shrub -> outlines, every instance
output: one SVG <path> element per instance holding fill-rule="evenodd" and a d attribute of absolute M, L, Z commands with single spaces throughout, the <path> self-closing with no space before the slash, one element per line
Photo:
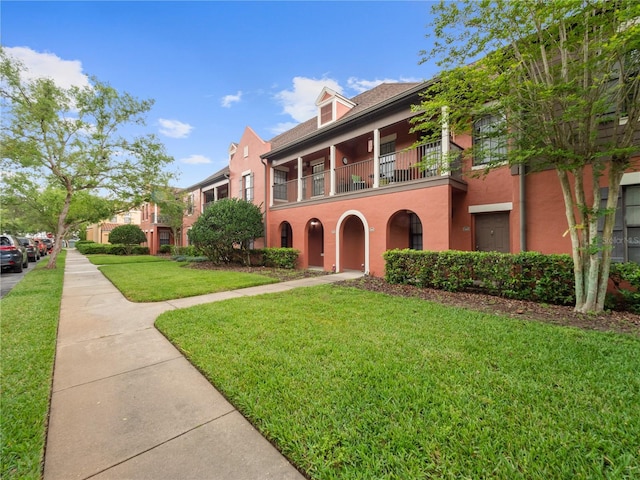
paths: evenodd
<path fill-rule="evenodd" d="M 172 246 L 170 245 L 161 245 L 159 249 L 159 253 L 164 254 L 171 254 L 172 252 Z"/>
<path fill-rule="evenodd" d="M 235 261 L 250 263 L 249 246 L 252 240 L 263 236 L 263 220 L 260 208 L 252 203 L 245 200 L 233 198 L 226 198 L 215 202 L 204 211 L 188 232 L 190 242 L 213 262 L 218 263 L 227 263 Z"/>
<path fill-rule="evenodd" d="M 130 254 L 133 246 L 146 242 L 146 236 L 139 226 L 132 224 L 118 226 L 113 229 L 109 235 L 109 242 L 112 244 L 121 244 L 125 247 L 126 253 L 124 254 Z"/>
<path fill-rule="evenodd" d="M 108 244 L 101 244 L 92 242 L 87 244 L 76 245 L 76 247 L 81 253 L 86 255 L 89 254 L 104 254 L 108 253 Z"/>
<path fill-rule="evenodd" d="M 450 251 L 437 252 L 408 250 L 389 250 L 383 255 L 386 261 L 385 280 L 390 283 L 408 284 L 426 288 L 433 288 L 451 291 L 478 291 L 507 298 L 532 300 L 540 302 L 569 305 L 575 302 L 573 263 L 569 255 L 545 255 L 534 252 L 527 252 L 516 254 L 506 254 L 494 252 L 472 252 Z"/>
<path fill-rule="evenodd" d="M 630 262 L 628 263 L 615 263 L 611 264 L 610 274 L 610 278 L 614 286 L 616 297 L 613 301 L 614 305 L 618 308 L 622 308 L 636 313 L 640 313 L 640 265 L 636 263 Z"/>
<path fill-rule="evenodd" d="M 295 269 L 300 251 L 292 248 L 266 248 L 261 251 L 263 251 L 264 265 L 271 267 L 289 269 Z"/>
<path fill-rule="evenodd" d="M 150 251 L 149 247 L 143 246 L 141 246 L 137 245 L 139 246 L 134 246 L 130 252 L 134 255 L 149 255 Z"/>

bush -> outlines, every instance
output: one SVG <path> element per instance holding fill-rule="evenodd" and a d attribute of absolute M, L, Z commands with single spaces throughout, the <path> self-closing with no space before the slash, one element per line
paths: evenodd
<path fill-rule="evenodd" d="M 76 248 L 83 254 L 87 255 L 88 254 L 104 254 L 108 253 L 108 249 L 109 245 L 105 244 L 101 244 L 93 242 L 89 243 L 86 243 L 79 245 L 76 244 Z"/>
<path fill-rule="evenodd" d="M 260 208 L 252 203 L 245 200 L 233 198 L 226 198 L 215 202 L 203 212 L 188 232 L 190 242 L 211 261 L 215 263 L 228 263 L 238 261 L 245 263 L 250 263 L 251 259 L 249 252 L 249 246 L 252 240 L 263 236 L 263 218 Z"/>
<path fill-rule="evenodd" d="M 159 253 L 164 254 L 171 254 L 172 252 L 172 246 L 170 245 L 161 245 L 159 249 Z"/>
<path fill-rule="evenodd" d="M 170 253 L 175 256 L 181 256 L 194 257 L 199 256 L 197 250 L 195 246 L 190 245 L 188 246 L 170 246 Z"/>
<path fill-rule="evenodd" d="M 139 226 L 132 224 L 128 224 L 119 226 L 113 229 L 109 235 L 109 242 L 112 244 L 122 244 L 126 250 L 126 254 L 130 254 L 133 246 L 146 242 L 146 236 Z"/>
<path fill-rule="evenodd" d="M 462 291 L 478 291 L 507 298 L 533 300 L 539 302 L 567 305 L 575 303 L 573 264 L 571 257 L 567 255 L 545 255 L 534 252 L 525 252 L 517 254 L 506 254 L 494 252 L 472 252 L 450 251 L 437 252 L 408 250 L 390 250 L 383 255 L 386 261 L 385 280 L 390 283 L 407 284 L 425 288 L 436 288 L 455 292 Z"/>
<path fill-rule="evenodd" d="M 631 262 L 627 263 L 617 263 L 611 264 L 610 277 L 615 289 L 615 298 L 612 299 L 612 302 L 616 308 L 624 309 L 636 313 L 640 313 L 640 265 L 636 263 Z"/>
<path fill-rule="evenodd" d="M 266 248 L 262 249 L 264 262 L 264 266 L 287 269 L 295 269 L 300 251 L 292 248 Z"/>
<path fill-rule="evenodd" d="M 139 245 L 133 247 L 131 253 L 134 255 L 150 255 L 150 251 L 149 247 L 143 246 L 139 246 Z"/>

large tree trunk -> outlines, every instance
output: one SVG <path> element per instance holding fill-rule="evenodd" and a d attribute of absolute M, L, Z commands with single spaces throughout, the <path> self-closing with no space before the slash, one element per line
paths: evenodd
<path fill-rule="evenodd" d="M 67 229 L 66 224 L 66 220 L 69 210 L 72 197 L 72 193 L 68 191 L 64 203 L 62 210 L 58 218 L 57 230 L 56 230 L 54 247 L 53 248 L 46 267 L 48 269 L 55 269 L 57 265 L 57 257 L 62 248 L 62 239 L 64 238 Z"/>

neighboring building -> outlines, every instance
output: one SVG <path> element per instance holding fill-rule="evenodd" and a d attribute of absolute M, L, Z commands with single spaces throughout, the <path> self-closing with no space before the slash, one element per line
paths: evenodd
<path fill-rule="evenodd" d="M 192 226 L 205 209 L 214 202 L 230 196 L 230 192 L 229 167 L 225 167 L 202 181 L 185 189 L 184 192 L 186 196 L 185 200 L 186 204 L 185 215 L 183 219 L 183 224 L 181 245 L 189 245 L 188 232 Z M 230 152 L 230 158 L 233 154 L 233 143 Z"/>
<path fill-rule="evenodd" d="M 396 247 L 423 250 L 479 250 L 509 252 L 528 250 L 546 253 L 571 253 L 571 247 L 560 186 L 555 170 L 526 175 L 505 165 L 484 175 L 477 175 L 491 159 L 493 140 L 482 133 L 491 128 L 492 118 L 477 119 L 470 133 L 456 135 L 443 125 L 440 141 L 415 147 L 420 139 L 411 129 L 412 106 L 421 103 L 420 94 L 429 83 L 383 84 L 350 100 L 325 87 L 317 100 L 317 116 L 272 139 L 270 151 L 261 156 L 268 164 L 267 245 L 300 249 L 300 268 L 319 267 L 327 271 L 360 270 L 376 276 L 384 275 L 383 252 Z M 631 171 L 624 177 L 618 233 L 622 239 L 640 238 L 640 173 Z M 486 142 L 485 157 L 464 160 L 454 154 L 470 147 L 474 142 Z M 622 241 L 618 258 L 639 261 L 640 242 Z M 424 157 L 430 158 L 434 166 L 425 170 L 418 163 Z"/>
<path fill-rule="evenodd" d="M 86 232 L 86 239 L 99 243 L 105 244 L 109 243 L 109 235 L 113 229 L 119 226 L 129 224 L 140 225 L 141 221 L 141 211 L 138 209 L 133 209 L 126 212 L 119 213 L 107 221 L 94 224 L 88 226 Z"/>

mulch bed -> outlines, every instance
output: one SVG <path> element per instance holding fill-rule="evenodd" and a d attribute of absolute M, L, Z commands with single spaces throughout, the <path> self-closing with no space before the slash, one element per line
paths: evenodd
<path fill-rule="evenodd" d="M 597 314 L 581 314 L 573 311 L 573 307 L 544 304 L 530 301 L 508 299 L 479 293 L 462 293 L 414 287 L 415 286 L 389 284 L 381 278 L 366 276 L 355 280 L 337 282 L 336 285 L 343 285 L 395 296 L 418 298 L 452 306 L 471 309 L 478 311 L 508 316 L 513 318 L 544 322 L 557 325 L 570 326 L 588 330 L 607 331 L 640 336 L 640 315 L 629 312 L 614 311 Z M 283 281 L 328 274 L 318 270 L 288 270 L 263 267 L 218 266 L 208 262 L 191 263 L 190 268 L 215 269 L 231 269 L 251 273 L 258 273 Z"/>

